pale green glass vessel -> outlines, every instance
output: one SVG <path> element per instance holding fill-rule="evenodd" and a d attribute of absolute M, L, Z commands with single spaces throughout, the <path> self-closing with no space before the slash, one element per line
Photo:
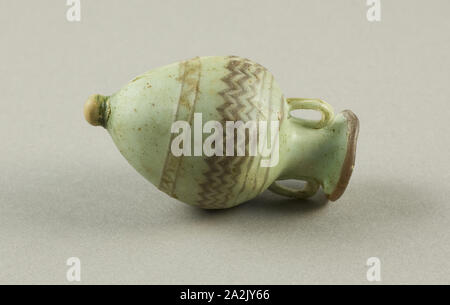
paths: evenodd
<path fill-rule="evenodd" d="M 338 199 L 347 187 L 354 165 L 359 122 L 353 112 L 346 110 L 335 116 L 330 105 L 318 99 L 285 98 L 272 74 L 262 66 L 247 59 L 234 56 L 213 56 L 209 57 L 198 57 L 152 70 L 134 79 L 119 91 L 111 96 L 92 95 L 85 104 L 84 113 L 87 121 L 93 125 L 100 125 L 106 128 L 122 154 L 137 171 L 166 194 L 183 202 L 206 209 L 217 209 L 233 207 L 255 197 L 268 188 L 278 194 L 301 199 L 314 195 L 321 185 L 327 197 L 333 201 Z M 195 113 L 201 113 L 203 122 L 214 121 L 223 123 L 227 121 L 242 122 L 278 121 L 279 154 L 277 165 L 270 167 L 261 167 L 262 155 L 226 156 L 174 156 L 170 145 L 178 134 L 171 132 L 173 122 L 184 121 L 194 128 L 194 117 Z M 292 117 L 290 112 L 297 109 L 310 109 L 320 111 L 323 117 L 319 122 Z M 283 186 L 278 181 L 289 179 L 302 180 L 307 182 L 303 189 L 294 189 Z M 203 134 L 203 142 L 208 134 Z"/>

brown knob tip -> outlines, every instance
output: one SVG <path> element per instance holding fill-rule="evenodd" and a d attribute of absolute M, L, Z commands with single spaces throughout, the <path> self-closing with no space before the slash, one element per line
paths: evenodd
<path fill-rule="evenodd" d="M 106 97 L 98 94 L 94 94 L 89 97 L 85 103 L 84 108 L 84 115 L 87 122 L 94 126 L 98 126 L 103 125 L 104 127 L 105 121 L 104 115 L 105 109 L 105 105 Z"/>

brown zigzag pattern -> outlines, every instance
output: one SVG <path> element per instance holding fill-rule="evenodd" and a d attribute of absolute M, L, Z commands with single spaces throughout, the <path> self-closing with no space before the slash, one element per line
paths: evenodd
<path fill-rule="evenodd" d="M 245 166 L 245 178 L 242 186 L 236 198 L 235 202 L 237 202 L 238 201 L 240 196 L 246 188 L 248 181 L 248 176 L 250 171 L 254 164 L 255 160 L 258 160 L 258 157 L 254 156 L 250 157 L 246 165 Z M 258 99 L 260 104 L 261 97 L 260 94 L 264 93 L 263 92 L 262 88 L 264 85 L 266 75 L 266 71 L 264 69 L 262 79 L 260 83 L 259 94 Z M 256 120 L 259 121 L 261 115 L 260 114 L 261 110 L 256 113 Z M 264 113 L 263 116 L 264 118 Z"/>
<path fill-rule="evenodd" d="M 224 103 L 215 109 L 222 115 L 222 122 L 229 121 L 236 121 L 240 120 L 244 122 L 252 119 L 252 112 L 261 110 L 254 104 L 253 100 L 257 95 L 257 88 L 261 80 L 259 74 L 265 69 L 260 66 L 249 61 L 240 58 L 232 57 L 229 62 L 226 68 L 231 72 L 221 80 L 229 87 L 218 93 L 224 98 Z M 235 148 L 234 157 L 218 156 L 209 157 L 206 161 L 209 168 L 204 174 L 206 182 L 200 184 L 199 201 L 199 205 L 203 207 L 226 207 L 225 205 L 230 199 L 233 194 L 232 190 L 238 177 L 242 171 L 242 166 L 248 158 L 247 156 L 236 156 L 237 142 Z M 229 139 L 227 138 L 224 145 Z"/>

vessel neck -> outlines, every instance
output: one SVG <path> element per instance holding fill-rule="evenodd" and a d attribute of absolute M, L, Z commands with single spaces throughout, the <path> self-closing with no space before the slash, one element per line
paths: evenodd
<path fill-rule="evenodd" d="M 356 147 L 356 139 L 358 128 L 358 122 L 356 116 L 352 116 L 346 112 L 342 112 L 336 116 L 334 120 L 326 127 L 319 129 L 314 129 L 303 126 L 294 120 L 289 120 L 289 138 L 287 152 L 287 156 L 280 180 L 290 179 L 307 180 L 314 180 L 322 186 L 325 193 L 330 199 L 334 200 L 341 195 L 348 182 L 354 162 L 354 151 Z"/>

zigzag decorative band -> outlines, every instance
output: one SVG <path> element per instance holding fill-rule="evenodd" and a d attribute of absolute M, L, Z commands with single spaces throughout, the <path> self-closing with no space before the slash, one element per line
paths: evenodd
<path fill-rule="evenodd" d="M 265 68 L 248 60 L 237 57 L 229 57 L 229 61 L 226 68 L 230 73 L 223 77 L 222 81 L 228 86 L 218 94 L 225 100 L 223 104 L 216 108 L 223 121 L 248 121 L 258 118 L 266 121 L 268 114 L 267 109 L 263 109 L 260 95 L 266 90 L 272 91 L 268 88 L 264 88 L 264 76 L 266 72 Z M 233 189 L 239 176 L 249 170 L 244 168 L 251 157 L 246 156 L 238 157 L 235 153 L 235 157 L 211 157 L 205 160 L 209 168 L 204 174 L 204 182 L 200 184 L 199 198 L 198 203 L 200 207 L 217 207 L 224 208 L 226 203 L 234 204 L 228 200 L 233 197 Z"/>

